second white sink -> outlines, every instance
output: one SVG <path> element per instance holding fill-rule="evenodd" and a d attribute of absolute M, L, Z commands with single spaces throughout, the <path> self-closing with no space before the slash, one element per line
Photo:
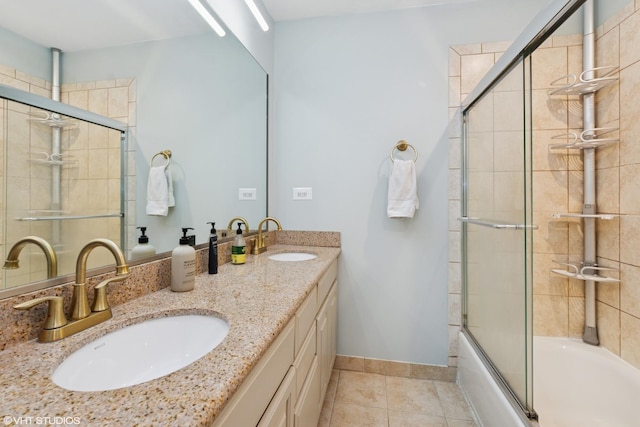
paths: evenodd
<path fill-rule="evenodd" d="M 317 255 L 309 253 L 301 252 L 285 252 L 279 253 L 267 257 L 272 260 L 281 261 L 290 261 L 290 262 L 311 260 L 317 258 Z"/>
<path fill-rule="evenodd" d="M 60 387 L 75 391 L 101 391 L 122 388 L 142 383 L 170 374 L 198 360 L 219 345 L 229 332 L 229 326 L 226 321 L 215 316 L 199 315 L 181 315 L 147 320 L 110 333 L 93 341 L 76 351 L 64 360 L 53 373 L 52 380 Z"/>

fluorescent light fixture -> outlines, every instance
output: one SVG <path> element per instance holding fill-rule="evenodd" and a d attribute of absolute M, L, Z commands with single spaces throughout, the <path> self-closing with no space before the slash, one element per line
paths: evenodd
<path fill-rule="evenodd" d="M 200 15 L 207 23 L 220 37 L 224 37 L 226 33 L 222 26 L 221 26 L 207 9 L 201 4 L 199 0 L 189 0 L 189 2 L 192 6 Z"/>
<path fill-rule="evenodd" d="M 255 3 L 254 0 L 245 0 L 245 2 L 248 7 L 257 21 L 262 30 L 266 32 L 270 29 L 266 21 L 258 8 Z"/>

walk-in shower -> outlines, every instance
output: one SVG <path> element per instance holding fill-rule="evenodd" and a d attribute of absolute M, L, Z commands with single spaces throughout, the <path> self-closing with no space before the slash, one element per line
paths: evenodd
<path fill-rule="evenodd" d="M 577 356 L 575 348 L 587 355 L 593 346 L 620 362 L 620 369 L 631 369 L 619 378 L 640 378 L 640 293 L 636 292 L 640 258 L 628 242 L 640 238 L 637 222 L 640 212 L 635 184 L 640 181 L 640 149 L 636 148 L 640 111 L 635 100 L 640 89 L 640 55 L 637 49 L 640 15 L 638 2 L 575 1 L 553 1 L 510 47 L 462 104 L 462 188 L 460 221 L 462 240 L 462 333 L 460 337 L 459 378 L 483 425 L 494 427 L 539 424 L 543 427 L 574 426 L 631 426 L 629 416 L 606 405 L 574 406 L 574 401 L 588 402 L 600 392 L 597 384 L 580 383 L 570 370 L 553 365 L 562 358 L 547 357 L 570 348 L 576 363 L 597 358 Z M 581 399 L 565 399 L 549 389 L 553 386 Z M 630 386 L 636 395 L 640 392 L 640 379 Z M 583 366 L 585 370 L 602 369 L 609 361 L 596 367 Z M 499 402 L 506 404 L 503 411 L 495 407 Z M 570 340 L 550 345 L 556 339 Z M 485 374 L 477 374 L 480 365 Z"/>

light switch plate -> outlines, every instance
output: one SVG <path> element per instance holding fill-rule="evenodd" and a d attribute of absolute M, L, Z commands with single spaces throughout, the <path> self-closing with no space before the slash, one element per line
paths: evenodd
<path fill-rule="evenodd" d="M 293 200 L 312 200 L 312 188 L 310 187 L 294 187 L 293 190 Z"/>
<path fill-rule="evenodd" d="M 256 200 L 257 198 L 257 189 L 255 188 L 239 188 L 239 200 Z"/>

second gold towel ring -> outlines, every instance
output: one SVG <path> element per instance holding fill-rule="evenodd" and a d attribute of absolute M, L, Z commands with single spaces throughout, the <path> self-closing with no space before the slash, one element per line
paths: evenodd
<path fill-rule="evenodd" d="M 165 164 L 165 169 L 169 167 L 170 161 L 171 155 L 172 155 L 171 151 L 167 149 L 157 153 L 153 156 L 150 163 L 151 167 L 153 167 L 153 162 L 155 158 L 159 156 L 163 156 L 167 161 L 166 166 Z"/>
<path fill-rule="evenodd" d="M 396 160 L 395 159 L 393 155 L 395 150 L 402 151 L 406 151 L 407 148 L 411 148 L 414 151 L 415 155 L 413 160 L 414 162 L 416 161 L 418 157 L 418 153 L 416 149 L 410 144 L 408 143 L 404 140 L 401 140 L 392 148 L 390 156 L 392 162 Z"/>

